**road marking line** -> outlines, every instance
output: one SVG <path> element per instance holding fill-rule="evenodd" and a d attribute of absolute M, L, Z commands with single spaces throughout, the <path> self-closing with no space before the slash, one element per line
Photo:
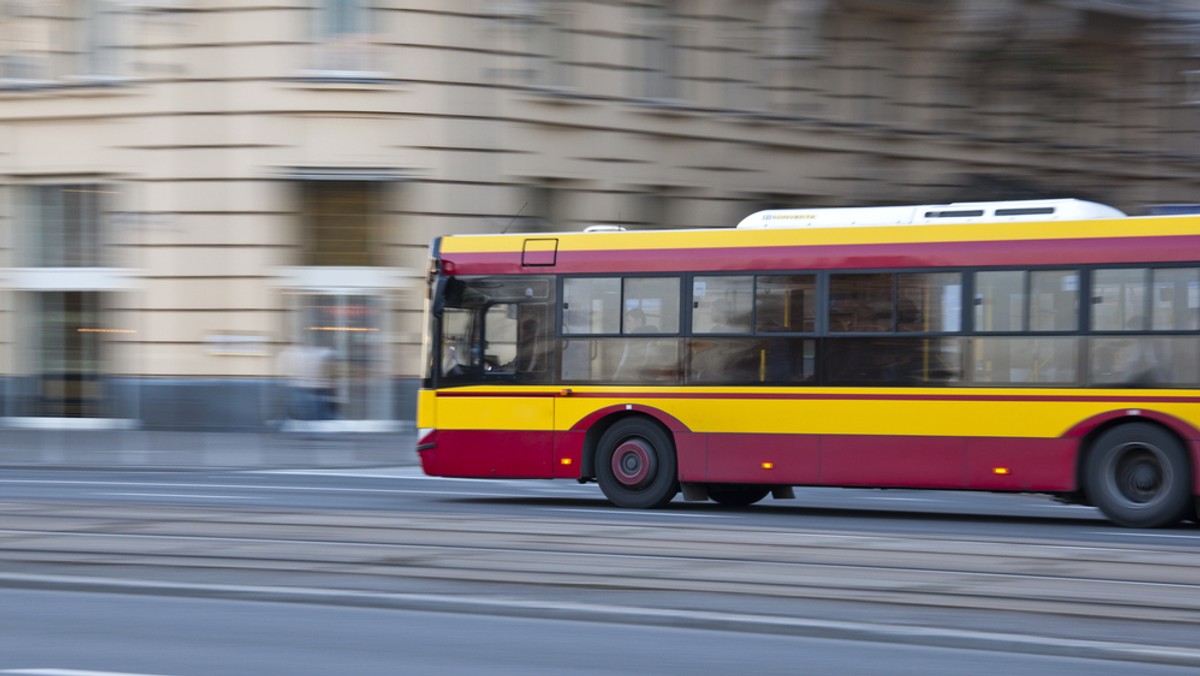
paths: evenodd
<path fill-rule="evenodd" d="M 284 491 L 325 492 L 403 494 L 421 494 L 451 496 L 517 497 L 508 493 L 469 491 L 457 491 L 453 492 L 409 489 L 394 489 L 310 486 L 281 486 L 253 484 L 178 483 L 174 482 L 120 482 L 96 480 L 24 480 L 0 479 L 0 483 L 7 484 L 89 485 L 108 486 L 117 486 L 191 488 L 210 488 L 244 490 L 269 490 Z M 485 482 L 477 482 L 482 487 Z"/>
<path fill-rule="evenodd" d="M 151 674 L 128 672 L 116 672 L 68 669 L 47 668 L 31 668 L 27 669 L 16 669 L 0 670 L 0 674 L 18 674 L 32 676 L 163 676 Z"/>
<path fill-rule="evenodd" d="M 299 476 L 321 476 L 355 478 L 396 479 L 410 479 L 434 482 L 472 483 L 477 484 L 484 482 L 491 484 L 516 486 L 521 485 L 526 486 L 539 481 L 553 481 L 548 479 L 494 479 L 489 477 L 477 478 L 428 476 L 418 467 L 385 468 L 377 472 L 359 470 L 312 469 L 256 470 L 247 473 Z"/>
<path fill-rule="evenodd" d="M 176 498 L 199 499 L 218 499 L 241 500 L 262 500 L 267 498 L 256 496 L 243 496 L 200 494 L 172 493 L 119 492 L 100 492 L 98 491 L 91 494 L 99 495 L 130 497 L 157 497 Z"/>
<path fill-rule="evenodd" d="M 1191 540 L 1200 540 L 1200 535 L 1187 535 L 1175 534 L 1153 533 L 1128 531 L 1096 531 L 1092 534 L 1100 535 L 1137 537 L 1160 538 L 1169 538 Z"/>
<path fill-rule="evenodd" d="M 246 474 L 264 474 L 310 476 L 328 476 L 374 478 L 438 478 L 436 477 L 427 477 L 419 467 L 402 466 L 398 467 L 382 467 L 374 470 L 366 469 L 288 469 L 266 470 L 248 470 Z M 453 479 L 457 480 L 470 480 L 468 479 Z"/>

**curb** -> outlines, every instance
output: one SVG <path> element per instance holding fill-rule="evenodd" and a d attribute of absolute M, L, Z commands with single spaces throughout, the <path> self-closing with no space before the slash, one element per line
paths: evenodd
<path fill-rule="evenodd" d="M 626 607 L 579 603 L 566 603 L 482 597 L 468 597 L 273 586 L 197 584 L 139 580 L 118 580 L 96 577 L 13 574 L 0 574 L 0 587 L 66 591 L 137 594 L 252 601 L 335 605 L 339 606 L 593 622 L 765 634 L 1005 652 L 1179 666 L 1200 667 L 1200 649 L 1044 637 L 994 632 L 876 624 L 764 615 Z"/>

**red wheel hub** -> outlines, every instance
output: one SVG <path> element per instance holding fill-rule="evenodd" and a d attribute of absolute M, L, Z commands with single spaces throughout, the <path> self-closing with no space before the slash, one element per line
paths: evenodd
<path fill-rule="evenodd" d="M 652 448 L 642 439 L 629 439 L 622 442 L 616 449 L 612 456 L 611 467 L 614 476 L 621 485 L 630 488 L 640 487 L 653 478 L 655 458 Z"/>

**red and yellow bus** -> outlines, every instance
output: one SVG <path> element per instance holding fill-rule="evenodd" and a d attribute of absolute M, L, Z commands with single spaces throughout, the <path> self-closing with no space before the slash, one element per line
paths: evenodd
<path fill-rule="evenodd" d="M 767 211 L 750 216 L 736 228 L 457 236 L 440 237 L 432 247 L 423 382 L 418 405 L 418 448 L 425 473 L 450 477 L 594 480 L 613 504 L 636 508 L 662 507 L 676 496 L 734 506 L 792 496 L 794 486 L 950 489 L 1043 493 L 1098 507 L 1117 524 L 1158 527 L 1196 516 L 1200 470 L 1200 216 L 1129 217 L 1110 207 L 1073 199 L 852 209 Z"/>

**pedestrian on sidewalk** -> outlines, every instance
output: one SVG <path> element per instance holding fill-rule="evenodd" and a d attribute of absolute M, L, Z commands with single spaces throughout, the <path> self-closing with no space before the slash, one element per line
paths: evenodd
<path fill-rule="evenodd" d="M 336 418 L 334 380 L 334 352 L 329 348 L 311 344 L 294 343 L 283 350 L 279 356 L 279 372 L 284 376 L 287 387 L 287 417 L 293 420 L 326 420 Z"/>

